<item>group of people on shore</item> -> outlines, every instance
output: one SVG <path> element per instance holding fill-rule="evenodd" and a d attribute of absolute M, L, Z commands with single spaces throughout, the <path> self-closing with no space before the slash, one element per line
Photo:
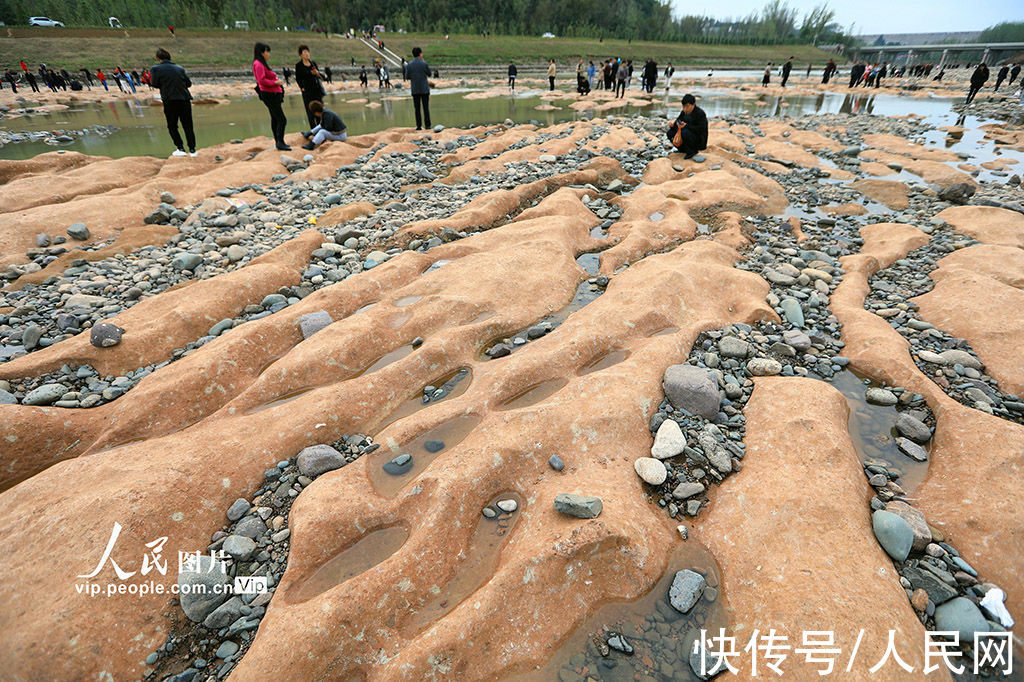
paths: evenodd
<path fill-rule="evenodd" d="M 592 60 L 585 65 L 581 57 L 576 64 L 576 92 L 581 95 L 587 95 L 593 90 L 614 90 L 615 98 L 623 98 L 632 81 L 634 70 L 633 60 L 618 58 L 607 58 L 599 67 Z M 652 93 L 658 81 L 658 65 L 654 59 L 648 59 L 641 70 L 640 87 L 643 92 Z M 557 75 L 556 60 L 550 59 L 546 73 L 549 84 L 549 91 L 554 91 Z M 508 65 L 508 88 L 514 92 L 518 69 L 514 61 Z M 667 90 L 675 70 L 670 62 L 664 70 Z"/>
<path fill-rule="evenodd" d="M 168 131 L 176 148 L 172 156 L 196 156 L 196 140 L 192 116 L 190 87 L 192 83 L 184 68 L 172 62 L 168 51 L 160 47 L 155 54 L 159 62 L 148 70 L 151 86 L 160 90 Z M 325 92 L 323 83 L 330 82 L 326 74 L 312 58 L 309 46 L 302 43 L 297 49 L 299 60 L 295 63 L 293 74 L 301 94 L 308 127 L 302 134 L 306 141 L 301 147 L 310 151 L 326 141 L 344 141 L 347 137 L 347 127 L 339 115 L 324 106 Z M 284 111 L 284 97 L 286 82 L 281 81 L 269 63 L 271 47 L 262 41 L 254 44 L 252 68 L 256 94 L 268 109 L 272 137 L 278 150 L 290 151 L 291 147 L 285 140 L 287 117 Z M 410 83 L 418 131 L 431 126 L 429 107 L 430 68 L 422 57 L 422 49 L 413 48 L 413 61 L 404 64 L 405 75 Z M 183 141 L 179 126 L 184 133 Z"/>
<path fill-rule="evenodd" d="M 303 149 L 312 150 L 327 140 L 342 141 L 347 137 L 347 128 L 339 115 L 323 106 L 324 93 L 322 84 L 325 79 L 317 65 L 311 58 L 308 45 L 299 45 L 298 50 L 300 59 L 295 66 L 296 83 L 300 89 L 310 129 L 301 133 L 307 142 L 303 145 Z M 283 110 L 284 86 L 268 63 L 271 50 L 269 44 L 257 42 L 254 47 L 254 56 L 252 68 L 256 84 L 255 90 L 270 114 L 272 133 L 277 149 L 284 151 L 292 150 L 284 138 L 287 120 Z M 431 69 L 422 56 L 422 49 L 416 46 L 412 51 L 413 61 L 403 63 L 403 75 L 410 83 L 417 130 L 431 127 L 429 100 Z M 382 87 L 391 87 L 385 64 L 380 64 L 378 75 Z M 360 75 L 361 85 L 366 86 L 366 71 L 364 66 Z"/>
<path fill-rule="evenodd" d="M 793 66 L 794 57 L 792 55 L 779 69 L 779 74 L 781 77 L 781 87 L 785 88 L 790 77 Z M 773 65 L 770 61 L 764 70 L 762 78 L 761 86 L 766 87 L 770 84 Z"/>
<path fill-rule="evenodd" d="M 0 91 L 5 80 L 15 94 L 19 87 L 28 87 L 33 92 L 41 92 L 40 84 L 55 93 L 62 91 L 74 91 L 91 90 L 93 86 L 102 87 L 109 92 L 108 80 L 112 80 L 122 92 L 134 94 L 143 85 L 151 85 L 150 69 L 142 69 L 141 73 L 136 70 L 127 72 L 119 66 L 111 69 L 105 74 L 102 69 L 91 70 L 83 67 L 73 74 L 66 69 L 55 69 L 41 63 L 36 71 L 31 70 L 23 60 L 18 71 L 8 68 L 4 70 L 3 77 L 0 81 Z"/>
<path fill-rule="evenodd" d="M 990 78 L 990 71 L 987 65 L 982 62 L 978 64 L 972 73 L 967 97 L 965 103 L 970 104 Z M 1004 63 L 997 73 L 993 93 L 997 92 L 1005 81 L 1010 88 L 1021 73 L 1022 66 L 1019 62 L 1012 65 Z M 1020 101 L 1024 105 L 1024 79 L 1022 77 Z"/>
<path fill-rule="evenodd" d="M 37 93 L 39 80 L 52 90 L 82 89 L 81 81 L 91 88 L 95 81 L 109 91 L 108 77 L 124 92 L 134 92 L 143 85 L 159 89 L 168 129 L 176 148 L 172 156 L 196 156 L 196 141 L 191 109 L 191 81 L 183 68 L 173 63 L 166 49 L 156 51 L 158 63 L 150 68 L 128 72 L 117 66 L 108 75 L 99 70 L 80 69 L 81 82 L 65 69 L 56 70 L 40 64 L 37 76 L 21 61 L 21 73 L 6 68 L 1 77 L 17 92 L 17 83 L 26 82 Z M 302 148 L 310 150 L 329 140 L 341 141 L 347 138 L 347 127 L 339 115 L 324 106 L 325 92 L 323 85 L 332 81 L 328 68 L 321 69 L 311 57 L 308 45 L 300 44 L 294 70 L 283 67 L 284 83 L 269 64 L 271 49 L 267 43 L 257 42 L 254 46 L 252 68 L 256 93 L 268 110 L 272 135 L 278 150 L 291 151 L 285 139 L 287 117 L 284 112 L 284 92 L 293 75 L 300 91 L 308 127 L 302 134 L 306 141 Z M 633 60 L 612 57 L 596 65 L 580 58 L 576 65 L 577 93 L 587 95 L 594 89 L 614 90 L 615 98 L 623 98 L 634 76 Z M 689 158 L 707 146 L 707 118 L 690 94 L 683 99 L 683 111 L 667 133 L 673 146 Z M 422 49 L 412 49 L 413 61 L 402 60 L 402 77 L 410 83 L 417 130 L 431 127 L 429 100 L 431 75 L 437 76 L 423 58 Z M 909 67 L 858 61 L 850 67 L 849 87 L 879 87 L 885 77 L 903 77 Z M 640 73 L 640 89 L 651 94 L 658 83 L 659 66 L 653 58 L 645 61 Z M 971 75 L 967 103 L 971 103 L 990 77 L 989 68 L 981 62 Z M 1002 64 L 996 77 L 995 92 L 1005 83 L 1011 87 L 1021 74 L 1021 64 Z M 379 87 L 385 90 L 390 84 L 386 63 L 375 63 Z M 795 59 L 791 57 L 778 68 L 782 87 L 786 87 Z M 830 59 L 824 70 L 821 82 L 826 84 L 839 73 L 835 61 Z M 547 69 L 549 89 L 554 92 L 557 73 L 556 60 L 550 59 Z M 508 88 L 514 92 L 518 71 L 515 61 L 508 64 Z M 910 66 L 911 75 L 927 76 L 931 73 L 932 64 Z M 670 61 L 663 72 L 666 91 L 670 88 L 675 69 Z M 773 67 L 770 62 L 763 73 L 762 86 L 770 85 Z M 360 83 L 365 88 L 368 82 L 365 65 L 360 72 Z M 808 78 L 812 67 L 807 65 Z"/>

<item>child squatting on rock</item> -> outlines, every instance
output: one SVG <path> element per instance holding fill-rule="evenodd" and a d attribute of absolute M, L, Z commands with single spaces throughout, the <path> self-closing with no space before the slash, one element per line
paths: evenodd
<path fill-rule="evenodd" d="M 346 126 L 338 114 L 325 108 L 320 101 L 314 100 L 309 103 L 309 109 L 312 113 L 317 124 L 311 131 L 302 132 L 303 137 L 307 139 L 307 143 L 303 145 L 303 149 L 312 150 L 327 140 L 344 141 L 347 137 Z"/>

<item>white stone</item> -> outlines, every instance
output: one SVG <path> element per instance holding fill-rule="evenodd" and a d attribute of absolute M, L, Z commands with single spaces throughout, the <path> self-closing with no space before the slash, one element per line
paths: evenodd
<path fill-rule="evenodd" d="M 662 461 L 649 457 L 642 457 L 635 460 L 634 468 L 639 477 L 649 484 L 654 485 L 660 485 L 667 479 L 667 470 Z"/>
<path fill-rule="evenodd" d="M 946 363 L 945 359 L 940 355 L 931 351 L 925 350 L 921 350 L 917 352 L 918 356 L 922 361 L 944 366 Z"/>
<path fill-rule="evenodd" d="M 509 513 L 515 512 L 518 507 L 517 502 L 513 499 L 505 499 L 507 500 L 502 500 L 496 503 L 496 506 L 503 511 Z"/>
<path fill-rule="evenodd" d="M 64 301 L 64 308 L 90 307 L 103 305 L 107 303 L 107 299 L 101 296 L 85 294 L 73 294 Z"/>
<path fill-rule="evenodd" d="M 672 458 L 682 453 L 687 444 L 686 438 L 679 426 L 674 420 L 666 419 L 658 429 L 651 451 L 652 457 L 661 460 Z"/>
<path fill-rule="evenodd" d="M 782 370 L 782 365 L 778 361 L 771 358 L 753 358 L 747 362 L 747 368 L 753 376 L 772 376 L 780 374 Z"/>

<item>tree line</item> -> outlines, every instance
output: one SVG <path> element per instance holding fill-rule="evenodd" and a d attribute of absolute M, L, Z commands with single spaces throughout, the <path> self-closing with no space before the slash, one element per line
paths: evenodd
<path fill-rule="evenodd" d="M 201 28 L 233 27 L 235 21 L 247 21 L 253 30 L 272 30 L 283 26 L 317 28 L 338 32 L 367 30 L 379 24 L 392 31 L 468 34 L 535 35 L 551 32 L 558 36 L 733 44 L 795 44 L 848 42 L 848 38 L 833 21 L 834 13 L 824 4 L 801 16 L 783 0 L 769 0 L 763 9 L 746 17 L 724 21 L 696 15 L 675 16 L 666 0 L 429 0 L 229 0 L 0 0 L 0 20 L 10 25 L 26 24 L 30 16 L 45 15 L 71 26 L 106 26 L 110 16 L 116 16 L 125 27 L 159 28 L 170 26 Z"/>

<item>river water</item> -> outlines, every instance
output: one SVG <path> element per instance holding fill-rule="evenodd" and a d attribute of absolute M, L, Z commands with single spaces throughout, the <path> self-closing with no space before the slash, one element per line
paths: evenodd
<path fill-rule="evenodd" d="M 0 146 L 0 159 L 24 159 L 59 148 L 116 158 L 137 155 L 165 156 L 174 150 L 164 124 L 163 109 L 142 98 L 83 104 L 68 110 L 34 114 L 4 121 L 0 128 L 16 131 L 79 130 L 96 124 L 119 128 L 111 135 L 85 134 L 73 142 L 57 146 L 35 141 Z M 702 106 L 710 116 L 747 112 L 754 113 L 797 115 L 815 113 L 844 113 L 889 115 L 918 114 L 952 123 L 951 99 L 908 98 L 860 91 L 856 94 L 836 93 L 786 97 L 741 95 L 716 75 L 706 86 L 694 88 Z M 607 115 L 642 113 L 648 115 L 677 113 L 680 90 L 644 108 L 628 107 L 600 112 L 579 112 L 568 107 L 569 99 L 550 102 L 561 109 L 541 112 L 534 108 L 544 102 L 536 90 L 485 99 L 465 99 L 466 90 L 439 91 L 431 97 L 432 122 L 454 127 L 499 123 L 509 118 L 518 123 L 534 121 L 543 125 Z M 253 96 L 221 104 L 198 104 L 193 109 L 198 146 L 206 147 L 238 139 L 269 134 L 269 116 L 263 104 Z M 370 133 L 397 126 L 414 126 L 414 117 L 410 97 L 399 94 L 384 95 L 371 90 L 369 100 L 381 104 L 378 108 L 354 101 L 365 97 L 357 92 L 328 93 L 325 103 L 343 118 L 351 135 Z M 291 133 L 307 128 L 298 96 L 289 96 L 285 108 Z"/>

